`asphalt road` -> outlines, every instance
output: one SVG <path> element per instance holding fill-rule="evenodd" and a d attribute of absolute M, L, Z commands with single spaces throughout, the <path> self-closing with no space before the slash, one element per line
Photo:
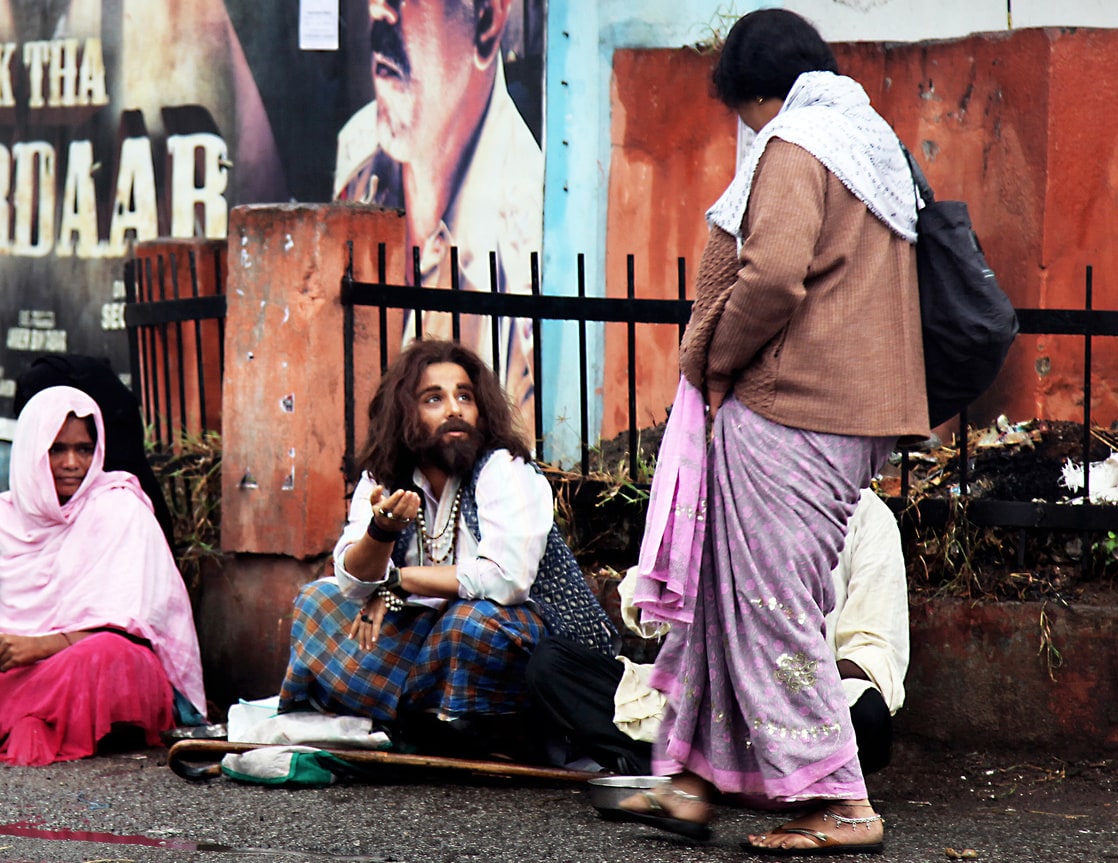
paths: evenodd
<path fill-rule="evenodd" d="M 714 841 L 697 845 L 645 827 L 600 821 L 580 785 L 558 783 L 540 784 L 419 770 L 386 772 L 374 782 L 345 784 L 317 790 L 290 790 L 242 785 L 223 777 L 196 784 L 179 778 L 166 767 L 163 749 L 37 768 L 0 767 L 0 863 L 161 861 L 283 861 L 361 861 L 419 863 L 473 863 L 477 861 L 551 861 L 558 863 L 675 863 L 752 860 L 738 848 L 745 835 L 777 824 L 782 818 L 724 805 L 717 809 Z M 1040 754 L 938 752 L 910 744 L 899 747 L 892 766 L 870 778 L 871 795 L 887 821 L 884 861 L 911 863 L 973 859 L 984 861 L 1118 861 L 1118 763 L 1113 752 L 1070 763 Z"/>

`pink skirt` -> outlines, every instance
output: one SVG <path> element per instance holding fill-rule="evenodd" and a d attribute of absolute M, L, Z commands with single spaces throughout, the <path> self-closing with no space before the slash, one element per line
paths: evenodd
<path fill-rule="evenodd" d="M 143 728 L 148 745 L 160 744 L 159 732 L 173 727 L 172 687 L 154 652 L 113 633 L 94 633 L 42 662 L 0 674 L 0 762 L 36 766 L 94 755 L 98 741 L 120 724 Z"/>

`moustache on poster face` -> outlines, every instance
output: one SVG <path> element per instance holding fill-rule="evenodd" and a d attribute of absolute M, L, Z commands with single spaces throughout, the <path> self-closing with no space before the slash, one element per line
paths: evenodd
<path fill-rule="evenodd" d="M 401 78 L 407 79 L 410 75 L 410 64 L 404 44 L 398 26 L 379 19 L 372 23 L 370 38 L 372 51 L 386 63 L 395 68 Z"/>

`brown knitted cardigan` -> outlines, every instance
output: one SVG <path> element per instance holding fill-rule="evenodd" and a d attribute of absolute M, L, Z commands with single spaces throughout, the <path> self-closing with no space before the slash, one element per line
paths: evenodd
<path fill-rule="evenodd" d="M 773 138 L 758 164 L 743 225 L 744 242 L 739 256 L 735 237 L 714 226 L 698 270 L 695 305 L 681 346 L 680 369 L 694 386 L 724 393 L 732 389 L 736 397 L 758 414 L 787 426 L 843 435 L 921 437 L 929 435 L 914 247 L 889 229 L 806 149 Z"/>

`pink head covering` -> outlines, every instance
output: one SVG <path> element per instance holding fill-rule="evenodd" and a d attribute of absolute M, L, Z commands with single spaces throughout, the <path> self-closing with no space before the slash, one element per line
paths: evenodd
<path fill-rule="evenodd" d="M 90 488 L 98 484 L 98 477 L 103 476 L 104 448 L 104 433 L 102 417 L 96 402 L 82 391 L 68 387 L 54 387 L 40 392 L 28 402 L 20 416 L 11 450 L 9 486 L 13 504 L 23 519 L 25 529 L 33 532 L 40 529 L 49 531 L 55 526 L 71 522 L 82 509 Z M 50 466 L 49 449 L 71 412 L 80 418 L 92 416 L 96 429 L 95 451 L 87 476 L 78 490 L 65 505 L 59 503 Z"/>
<path fill-rule="evenodd" d="M 11 452 L 10 491 L 0 494 L 0 631 L 24 635 L 38 635 L 108 626 L 125 630 L 150 641 L 172 685 L 204 715 L 205 703 L 199 652 L 188 594 L 148 499 L 132 473 L 104 471 L 104 430 L 100 410 L 91 397 L 72 387 L 51 387 L 36 394 L 25 406 L 19 418 Z M 71 412 L 79 417 L 93 416 L 98 438 L 89 471 L 75 494 L 64 504 L 59 503 L 49 459 L 49 449 Z"/>

